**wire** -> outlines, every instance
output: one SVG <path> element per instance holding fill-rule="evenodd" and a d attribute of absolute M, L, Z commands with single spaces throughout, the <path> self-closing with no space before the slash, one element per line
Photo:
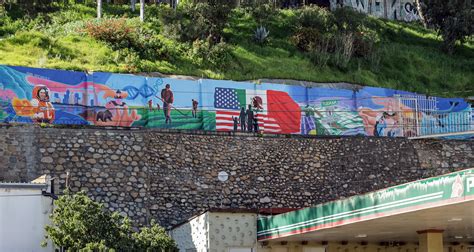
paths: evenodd
<path fill-rule="evenodd" d="M 251 110 L 255 113 L 283 112 L 286 113 L 307 113 L 316 112 L 327 113 L 325 112 L 338 113 L 348 112 L 355 113 L 362 113 L 359 111 L 364 109 L 371 110 L 368 112 L 377 112 L 414 114 L 418 114 L 422 113 L 428 116 L 432 114 L 444 116 L 444 114 L 461 113 L 472 114 L 472 111 L 435 111 L 412 111 L 407 109 L 401 110 L 374 109 L 367 107 L 359 107 L 358 109 L 348 110 L 337 109 L 333 110 L 320 109 L 316 109 L 312 106 L 311 110 L 306 110 L 303 108 L 299 110 L 281 110 L 277 109 L 267 110 Z M 66 105 L 56 104 L 57 108 L 47 109 L 51 111 L 63 109 L 63 110 L 72 109 L 87 111 L 92 111 L 96 109 L 111 110 L 109 111 L 136 110 L 149 111 L 150 113 L 150 108 L 147 106 L 134 106 L 123 108 L 109 108 L 96 106 L 90 107 L 82 105 Z M 237 109 L 220 109 L 213 106 L 198 106 L 198 111 L 214 112 L 221 111 L 230 111 L 241 112 Z M 17 108 L 22 108 L 18 110 L 26 109 L 27 111 L 31 111 L 32 108 L 37 108 L 37 106 L 25 105 L 15 106 Z M 192 110 L 192 106 L 183 106 L 177 107 L 173 106 L 172 109 L 185 109 Z M 152 112 L 157 111 L 162 111 L 162 108 L 159 110 L 153 107 Z M 0 108 L 9 109 L 9 106 L 1 106 L 0 104 Z M 280 105 L 286 103 L 273 103 L 272 105 Z M 204 109 L 206 108 L 213 108 L 211 109 Z"/>
<path fill-rule="evenodd" d="M 45 196 L 41 194 L 24 194 L 22 195 L 18 194 L 16 195 L 0 195 L 0 197 L 23 197 L 38 196 Z M 1 184 L 0 187 L 1 189 Z"/>

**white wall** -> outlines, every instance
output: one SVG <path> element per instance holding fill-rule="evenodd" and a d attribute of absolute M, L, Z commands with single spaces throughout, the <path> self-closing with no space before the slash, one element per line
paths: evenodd
<path fill-rule="evenodd" d="M 420 18 L 418 11 L 416 7 L 415 0 L 330 0 L 331 8 L 333 10 L 338 7 L 338 3 L 344 6 L 348 6 L 354 8 L 354 9 L 364 13 L 370 14 L 377 17 L 400 20 L 409 21 L 414 21 Z"/>
<path fill-rule="evenodd" d="M 207 252 L 208 228 L 207 224 L 208 212 L 194 218 L 188 222 L 174 229 L 170 233 L 171 237 L 176 241 L 179 251 L 186 252 L 186 251 Z"/>
<path fill-rule="evenodd" d="M 212 212 L 207 212 L 174 229 L 170 233 L 171 237 L 175 240 L 180 252 L 190 252 L 194 249 L 198 252 L 249 252 L 256 249 L 256 231 L 257 215 L 253 213 L 234 213 Z"/>
<path fill-rule="evenodd" d="M 256 245 L 257 215 L 253 213 L 234 213 L 212 212 L 208 216 L 209 222 L 209 244 L 210 252 L 229 252 L 231 248 L 235 250 L 238 248 L 243 249 L 255 249 Z"/>
<path fill-rule="evenodd" d="M 16 252 L 39 251 L 53 251 L 50 241 L 47 248 L 42 248 L 40 245 L 44 238 L 45 231 L 44 230 L 45 225 L 49 223 L 49 215 L 52 211 L 52 199 L 41 195 L 41 188 L 19 188 L 3 187 L 0 184 L 0 251 Z"/>

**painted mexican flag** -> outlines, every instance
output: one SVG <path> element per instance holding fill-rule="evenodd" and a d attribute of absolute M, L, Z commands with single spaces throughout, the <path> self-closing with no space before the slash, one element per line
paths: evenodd
<path fill-rule="evenodd" d="M 232 131 L 234 126 L 233 117 L 239 118 L 242 106 L 246 111 L 251 104 L 255 115 L 258 120 L 259 127 L 263 132 L 270 133 L 291 134 L 300 132 L 301 114 L 301 110 L 299 106 L 286 92 L 270 90 L 256 90 L 242 89 L 224 88 L 216 87 L 214 95 L 214 106 L 216 109 L 216 130 L 221 131 Z"/>

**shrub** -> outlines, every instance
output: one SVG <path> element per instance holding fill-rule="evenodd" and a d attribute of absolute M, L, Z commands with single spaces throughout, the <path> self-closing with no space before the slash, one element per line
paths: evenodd
<path fill-rule="evenodd" d="M 354 34 L 351 32 L 343 32 L 337 34 L 334 39 L 335 45 L 334 53 L 332 59 L 332 64 L 337 67 L 341 70 L 347 70 L 348 65 L 353 55 L 354 49 Z"/>
<path fill-rule="evenodd" d="M 265 44 L 268 40 L 269 33 L 270 33 L 265 27 L 261 26 L 255 30 L 254 37 L 254 39 L 257 43 L 261 45 Z"/>
<path fill-rule="evenodd" d="M 443 44 L 442 49 L 446 52 L 450 54 L 454 52 L 456 41 L 464 42 L 466 38 L 473 35 L 474 31 L 474 18 L 472 2 L 471 0 L 420 0 L 417 1 L 420 5 L 422 20 L 428 25 L 436 29 L 443 39 Z"/>
<path fill-rule="evenodd" d="M 367 21 L 367 16 L 364 14 L 353 9 L 349 7 L 344 7 L 342 8 L 338 8 L 333 12 L 334 18 L 334 23 L 339 31 L 344 31 L 355 32 L 360 28 L 358 27 L 362 26 L 366 25 Z"/>
<path fill-rule="evenodd" d="M 201 65 L 218 68 L 218 69 L 222 69 L 226 67 L 230 61 L 232 57 L 229 46 L 224 42 L 222 41 L 214 45 L 212 45 L 209 40 L 197 40 L 193 42 L 192 48 L 189 55 L 192 60 L 194 64 Z"/>
<path fill-rule="evenodd" d="M 168 53 L 163 44 L 159 35 L 158 35 L 152 30 L 146 27 L 141 27 L 137 21 L 127 21 L 124 19 L 104 19 L 97 21 L 93 21 L 86 23 L 84 30 L 87 34 L 96 39 L 107 43 L 115 50 L 124 50 L 126 53 L 120 53 L 120 56 L 125 55 L 130 58 L 134 58 L 137 56 L 142 59 L 155 60 L 169 57 Z"/>
<path fill-rule="evenodd" d="M 45 238 L 51 239 L 55 246 L 63 247 L 69 251 L 168 251 L 176 249 L 176 243 L 165 233 L 164 229 L 159 226 L 152 220 L 151 227 L 141 228 L 140 232 L 134 232 L 129 219 L 120 215 L 116 212 L 110 212 L 104 209 L 103 205 L 92 200 L 83 192 L 72 194 L 66 191 L 65 195 L 59 197 L 55 202 L 55 206 L 53 213 L 50 217 L 52 224 L 45 227 L 47 235 Z M 40 245 L 47 246 L 46 240 Z"/>
<path fill-rule="evenodd" d="M 335 28 L 334 23 L 333 17 L 331 13 L 325 9 L 320 8 L 316 6 L 312 6 L 310 7 L 306 7 L 302 9 L 297 11 L 296 16 L 296 24 L 295 31 L 291 39 L 291 40 L 299 49 L 304 51 L 308 51 L 312 48 L 320 46 L 325 47 L 320 43 L 325 43 L 325 40 L 329 37 L 328 35 L 333 33 Z"/>
<path fill-rule="evenodd" d="M 277 14 L 278 13 L 276 9 L 270 4 L 261 4 L 250 8 L 246 8 L 250 13 L 253 19 L 260 25 L 268 24 Z"/>
<path fill-rule="evenodd" d="M 136 242 L 138 251 L 170 251 L 170 249 L 174 249 L 176 246 L 175 242 L 167 235 L 165 229 L 157 224 L 152 220 L 150 227 L 145 227 L 141 229 L 139 233 L 134 233 L 132 236 Z"/>
<path fill-rule="evenodd" d="M 111 47 L 115 50 L 131 47 L 134 43 L 137 38 L 137 35 L 135 29 L 127 24 L 125 19 L 102 19 L 104 20 L 92 21 L 86 23 L 85 28 L 85 32 L 90 36 L 96 39 L 109 43 Z"/>
<path fill-rule="evenodd" d="M 163 34 L 167 36 L 183 42 L 192 42 L 196 40 L 210 39 L 211 44 L 215 44 L 220 42 L 222 38 L 224 29 L 227 24 L 231 10 L 229 6 L 225 4 L 215 3 L 216 4 L 202 3 L 198 3 L 196 4 L 189 4 L 179 8 L 176 11 L 169 8 L 164 8 L 160 15 L 160 19 L 163 27 Z"/>
<path fill-rule="evenodd" d="M 369 58 L 371 57 L 371 53 L 375 52 L 376 45 L 380 42 L 380 38 L 377 32 L 368 28 L 364 26 L 360 26 L 357 32 L 355 32 L 354 41 L 354 56 L 358 57 Z"/>
<path fill-rule="evenodd" d="M 321 68 L 325 67 L 328 63 L 328 62 L 331 58 L 330 47 L 331 49 L 331 44 L 333 40 L 331 36 L 324 36 L 319 43 L 315 44 L 310 44 L 308 47 L 310 61 L 315 65 Z"/>
<path fill-rule="evenodd" d="M 339 8 L 332 13 L 325 9 L 311 6 L 297 11 L 296 20 L 296 26 L 291 40 L 296 47 L 303 51 L 307 51 L 311 62 L 317 66 L 322 67 L 329 62 L 342 70 L 346 69 L 350 61 L 353 57 L 358 57 L 366 60 L 370 60 L 375 49 L 380 40 L 378 33 L 373 29 L 369 28 L 369 23 L 365 15 L 348 8 Z"/>

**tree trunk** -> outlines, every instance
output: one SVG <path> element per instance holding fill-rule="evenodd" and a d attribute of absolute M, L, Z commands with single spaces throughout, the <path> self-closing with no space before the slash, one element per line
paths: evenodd
<path fill-rule="evenodd" d="M 100 19 L 102 15 L 102 0 L 97 0 L 97 18 Z"/>
<path fill-rule="evenodd" d="M 428 28 L 428 25 L 424 16 L 422 5 L 423 4 L 421 0 L 416 0 L 415 2 L 418 13 L 419 16 L 421 21 L 425 28 Z"/>
<path fill-rule="evenodd" d="M 135 10 L 136 0 L 131 0 L 131 9 L 134 13 L 136 9 Z"/>
<path fill-rule="evenodd" d="M 145 10 L 145 0 L 140 0 L 140 21 L 143 22 L 144 22 Z"/>

